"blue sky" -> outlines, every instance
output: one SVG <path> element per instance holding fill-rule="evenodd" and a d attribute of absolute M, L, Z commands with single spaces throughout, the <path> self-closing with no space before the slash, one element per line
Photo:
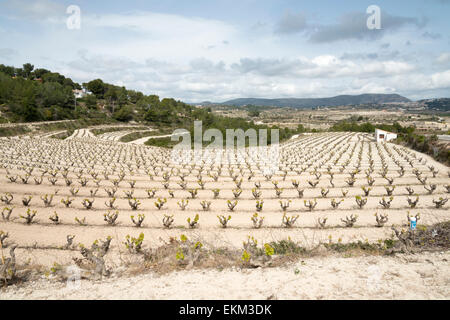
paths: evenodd
<path fill-rule="evenodd" d="M 72 0 L 68 1 L 38 0 L 0 0 L 0 63 L 17 66 L 30 61 L 33 65 L 62 73 L 81 83 L 100 77 L 105 81 L 152 94 L 194 102 L 209 100 L 219 102 L 238 97 L 323 97 L 344 94 L 377 93 L 397 93 L 415 99 L 450 96 L 450 0 L 382 1 L 346 0 L 288 1 L 246 0 L 236 1 L 188 0 L 145 1 L 141 0 L 115 1 Z M 381 10 L 381 30 L 369 30 L 365 22 L 369 16 L 365 11 L 369 5 L 377 5 Z M 66 11 L 70 5 L 77 5 L 81 11 L 80 29 L 68 29 L 66 23 L 69 16 Z"/>

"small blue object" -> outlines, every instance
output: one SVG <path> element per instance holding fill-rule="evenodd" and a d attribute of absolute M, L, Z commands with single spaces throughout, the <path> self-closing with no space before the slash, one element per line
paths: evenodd
<path fill-rule="evenodd" d="M 411 230 L 415 230 L 416 228 L 417 221 L 413 220 L 411 220 L 410 223 L 410 228 Z"/>

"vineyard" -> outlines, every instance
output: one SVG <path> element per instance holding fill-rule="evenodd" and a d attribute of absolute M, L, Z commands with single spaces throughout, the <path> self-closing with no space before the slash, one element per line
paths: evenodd
<path fill-rule="evenodd" d="M 3 258 L 17 257 L 17 264 L 33 264 L 53 269 L 86 259 L 96 264 L 96 272 L 102 274 L 106 268 L 114 268 L 143 248 L 155 249 L 175 238 L 198 246 L 223 247 L 244 250 L 241 260 L 248 261 L 256 246 L 261 246 L 269 257 L 275 248 L 265 244 L 289 240 L 304 248 L 312 248 L 322 243 L 344 244 L 359 241 L 370 244 L 379 243 L 408 228 L 411 216 L 417 219 L 418 229 L 449 220 L 448 197 L 450 189 L 448 168 L 427 156 L 395 144 L 377 144 L 371 135 L 360 133 L 323 133 L 298 137 L 280 145 L 279 171 L 269 174 L 262 163 L 251 161 L 248 149 L 243 152 L 248 158 L 236 164 L 235 155 L 216 150 L 222 157 L 220 162 L 202 161 L 196 164 L 180 164 L 171 161 L 171 150 L 117 141 L 130 130 L 94 135 L 88 130 L 81 129 L 65 140 L 37 137 L 27 139 L 7 138 L 0 140 L 0 193 L 1 207 L 0 236 Z M 175 259 L 183 260 L 187 252 L 182 250 Z"/>

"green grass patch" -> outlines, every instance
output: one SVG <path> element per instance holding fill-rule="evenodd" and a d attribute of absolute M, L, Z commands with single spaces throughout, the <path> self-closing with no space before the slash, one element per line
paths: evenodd
<path fill-rule="evenodd" d="M 297 254 L 302 254 L 308 252 L 306 248 L 302 247 L 297 243 L 293 241 L 289 238 L 290 239 L 286 239 L 278 241 L 273 241 L 268 244 L 274 249 L 274 254 L 278 255 Z"/>
<path fill-rule="evenodd" d="M 178 144 L 178 141 L 171 141 L 171 137 L 168 137 L 164 138 L 149 138 L 149 140 L 144 143 L 145 145 L 150 146 L 162 147 L 167 148 L 171 148 L 177 144 Z"/>
<path fill-rule="evenodd" d="M 25 125 L 19 125 L 21 126 L 11 127 L 6 127 L 0 128 L 0 136 L 3 137 L 8 137 L 20 135 L 28 133 L 32 131 Z"/>

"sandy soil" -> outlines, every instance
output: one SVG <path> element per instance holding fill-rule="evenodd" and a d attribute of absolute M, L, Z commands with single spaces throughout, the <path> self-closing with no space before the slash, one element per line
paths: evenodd
<path fill-rule="evenodd" d="M 178 237 L 182 234 L 213 247 L 222 246 L 240 248 L 249 235 L 262 243 L 290 238 L 306 248 L 331 240 L 346 243 L 362 240 L 373 243 L 392 236 L 391 226 L 407 227 L 407 213 L 414 215 L 420 213 L 420 225 L 426 226 L 450 219 L 449 203 L 438 209 L 432 200 L 448 197 L 445 186 L 450 184 L 447 167 L 422 154 L 390 144 L 382 147 L 363 134 L 331 133 L 309 135 L 290 140 L 282 146 L 280 168 L 286 171 L 286 179 L 280 170 L 267 180 L 263 168 L 253 164 L 243 165 L 229 164 L 225 158 L 222 164 L 184 166 L 171 163 L 169 151 L 155 147 L 95 139 L 89 130 L 77 130 L 69 141 L 44 138 L 26 139 L 0 139 L 0 196 L 10 193 L 15 197 L 10 204 L 1 203 L 2 207 L 14 207 L 10 221 L 0 219 L 0 230 L 10 233 L 5 243 L 18 243 L 16 254 L 18 263 L 28 262 L 49 268 L 55 263 L 70 264 L 73 257 L 82 257 L 78 251 L 56 249 L 66 244 L 66 235 L 75 235 L 74 243 L 89 245 L 96 239 L 113 238 L 110 251 L 106 257 L 107 264 L 119 268 L 120 258 L 127 255 L 123 242 L 126 235 L 136 236 L 141 232 L 145 234 L 144 246 L 156 247 L 171 237 Z M 141 290 L 142 297 L 183 298 L 177 281 L 188 281 L 193 285 L 188 292 L 194 298 L 208 297 L 209 284 L 217 286 L 222 294 L 213 298 L 264 298 L 274 294 L 279 298 L 300 298 L 339 297 L 338 292 L 349 285 L 348 293 L 341 298 L 377 298 L 362 287 L 366 270 L 357 265 L 371 265 L 373 260 L 383 270 L 399 270 L 394 278 L 394 293 L 382 291 L 382 297 L 401 298 L 414 297 L 433 298 L 448 298 L 448 271 L 438 254 L 423 254 L 432 264 L 423 259 L 418 265 L 405 263 L 406 259 L 381 257 L 341 258 L 333 257 L 309 259 L 305 267 L 310 276 L 303 279 L 293 273 L 293 267 L 236 272 L 228 271 L 204 271 L 189 271 L 167 276 L 167 291 L 156 289 L 165 284 L 149 281 L 157 276 L 148 275 L 136 277 L 136 283 L 144 279 Z M 117 279 L 98 284 L 82 283 L 92 289 L 79 292 L 74 297 L 86 297 L 90 294 L 107 297 L 109 289 L 110 299 L 119 294 L 136 295 L 127 280 Z M 108 226 L 103 216 L 108 210 L 105 204 L 109 197 L 105 189 L 113 187 L 113 179 L 117 179 L 122 170 L 126 175 L 118 185 L 115 204 L 119 214 L 116 226 Z M 370 174 L 375 180 L 366 205 L 361 209 L 356 205 L 355 197 L 363 194 L 361 187 L 368 185 L 364 171 L 369 168 L 369 147 L 373 153 L 374 171 Z M 395 177 L 391 207 L 385 210 L 379 202 L 386 194 L 387 181 L 380 175 L 382 158 L 388 166 L 388 177 Z M 256 200 L 252 193 L 256 183 L 260 183 L 261 199 L 265 200 L 260 216 L 265 217 L 263 227 L 255 230 L 250 219 L 255 212 Z M 293 228 L 281 227 L 283 213 L 279 202 L 291 200 L 287 216 L 300 216 Z M 65 295 L 63 289 L 55 291 L 54 296 L 44 290 L 56 289 L 60 285 L 38 282 L 36 289 L 41 298 Z M 237 188 L 231 174 L 243 179 L 238 204 L 232 212 L 227 208 L 227 200 L 234 201 L 233 190 Z M 431 277 L 423 276 L 419 282 L 411 282 L 411 278 L 417 277 L 416 267 L 438 268 L 431 278 L 433 285 L 423 285 Z M 411 186 L 420 198 L 417 208 L 408 208 L 406 186 Z M 427 179 L 425 186 L 436 183 L 437 189 L 430 195 L 412 172 L 418 168 Z M 50 183 L 50 173 L 46 172 L 41 184 L 35 184 L 43 168 L 59 171 L 55 185 Z M 164 186 L 163 172 L 185 172 L 186 189 L 182 189 L 179 173 L 169 176 L 167 190 Z M 133 191 L 133 196 L 142 203 L 137 210 L 131 210 L 125 191 Z M 37 210 L 35 221 L 28 226 L 21 217 L 28 209 Z M 142 228 L 135 228 L 129 217 L 140 213 L 146 216 Z M 356 181 L 352 187 L 346 182 L 358 161 L 361 165 L 361 172 L 355 175 Z M 375 213 L 388 214 L 389 220 L 383 227 L 376 227 Z M 188 229 L 186 219 L 200 215 L 199 229 Z M 344 227 L 342 220 L 351 215 L 359 215 L 353 228 Z M 220 228 L 217 215 L 232 216 L 227 228 Z M 173 215 L 174 222 L 171 229 L 164 228 L 162 222 L 165 215 Z M 40 197 L 56 193 L 51 206 L 46 207 Z M 95 199 L 93 209 L 85 210 L 81 201 L 86 198 Z M 26 167 L 36 167 L 26 184 L 22 182 Z M 318 204 L 312 212 L 304 206 L 304 200 L 315 200 Z M 166 198 L 167 202 L 160 211 L 153 205 L 157 198 Z M 303 197 L 299 198 L 291 180 L 298 180 L 300 189 L 304 190 Z M 48 217 L 56 212 L 62 223 L 54 226 Z M 325 229 L 317 228 L 317 218 L 328 218 Z M 314 167 L 320 175 L 316 188 L 309 185 L 308 181 L 315 181 Z M 62 173 L 64 166 L 68 168 L 67 177 L 73 184 L 68 187 Z M 189 205 L 182 211 L 177 202 L 189 198 Z M 200 203 L 205 200 L 211 202 L 210 210 L 204 212 Z M 60 202 L 68 197 L 74 200 L 68 209 Z M 330 201 L 344 199 L 337 209 L 332 209 Z M 217 173 L 219 166 L 222 170 L 216 182 L 207 172 Z M 273 181 L 283 190 L 279 199 L 275 193 Z M 198 188 L 198 196 L 191 200 L 188 190 Z M 28 208 L 21 202 L 25 196 L 33 196 Z M 338 278 L 331 271 L 333 266 L 343 269 Z M 80 226 L 74 218 L 86 218 L 87 226 Z M 147 189 L 156 189 L 154 198 L 148 199 Z M 202 190 L 198 183 L 199 173 L 206 183 Z M 328 166 L 334 174 L 333 185 L 329 181 Z M 249 289 L 238 290 L 241 282 L 249 284 Z M 216 200 L 212 191 L 215 187 L 221 190 Z M 88 179 L 87 185 L 83 187 L 78 176 Z M 71 195 L 70 188 L 80 189 L 76 195 Z M 400 177 L 398 171 L 402 165 L 406 172 Z M 429 165 L 439 171 L 433 177 Z M 97 173 L 98 188 L 91 173 Z M 321 188 L 328 191 L 327 197 L 322 197 Z M 9 177 L 17 176 L 16 182 L 10 182 Z M 251 169 L 256 174 L 248 181 Z M 8 289 L 10 296 L 14 296 L 14 289 Z M 116 285 L 124 290 L 110 289 Z M 277 279 L 273 284 L 266 279 Z M 95 196 L 89 194 L 97 189 Z M 135 180 L 134 188 L 129 184 Z M 9 256 L 3 249 L 2 255 Z"/>
<path fill-rule="evenodd" d="M 160 275 L 152 273 L 129 277 L 110 278 L 95 282 L 83 280 L 77 283 L 71 282 L 67 283 L 44 279 L 16 287 L 0 290 L 0 299 L 217 299 L 369 299 L 450 299 L 450 252 L 437 252 L 412 255 L 400 255 L 393 257 L 369 256 L 347 258 L 330 256 L 306 259 L 298 263 L 281 268 L 210 270 L 193 270 Z"/>

